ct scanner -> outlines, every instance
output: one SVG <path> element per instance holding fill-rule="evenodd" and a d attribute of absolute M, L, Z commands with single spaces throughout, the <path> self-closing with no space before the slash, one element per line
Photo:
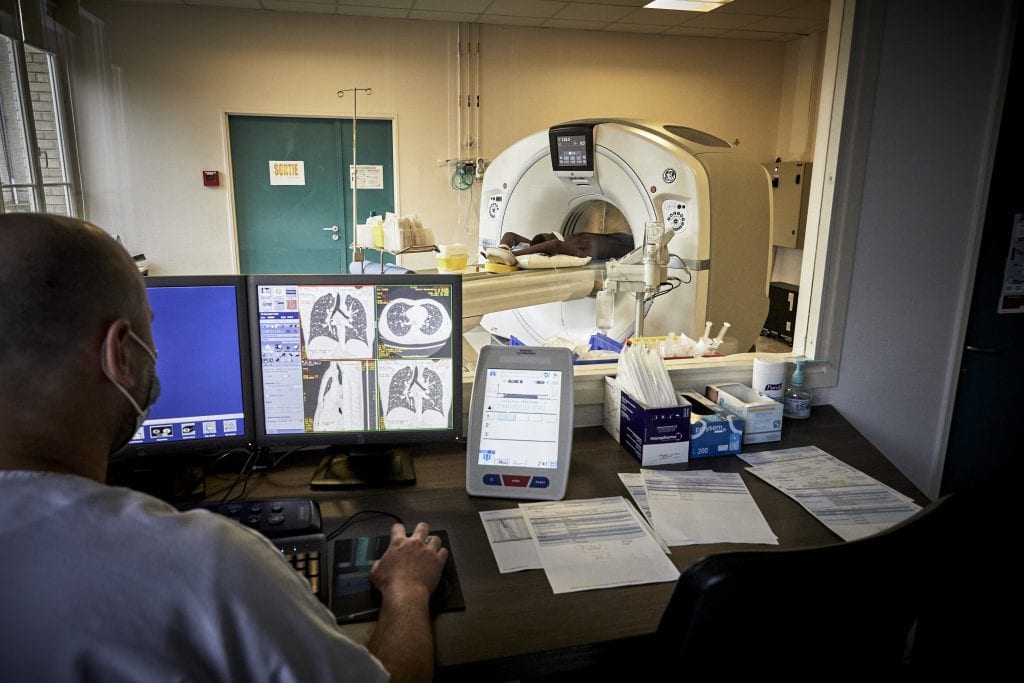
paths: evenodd
<path fill-rule="evenodd" d="M 634 120 L 598 119 L 568 122 L 534 134 L 512 145 L 491 162 L 484 175 L 479 230 L 479 249 L 495 246 L 506 231 L 530 237 L 542 232 L 632 232 L 635 246 L 642 251 L 648 222 L 664 225 L 669 255 L 664 293 L 641 303 L 644 336 L 683 333 L 696 340 L 703 335 L 706 321 L 731 324 L 728 334 L 736 339 L 735 351 L 751 350 L 767 316 L 771 215 L 771 183 L 765 167 L 715 136 L 682 126 Z M 554 336 L 585 342 L 596 330 L 596 300 L 592 295 L 577 299 L 487 313 L 480 326 L 497 336 L 537 345 Z M 631 294 L 614 294 L 614 318 L 607 334 L 621 341 L 633 335 L 637 301 Z M 598 290 L 604 280 L 605 263 L 591 263 Z M 679 285 L 666 292 L 669 281 Z"/>

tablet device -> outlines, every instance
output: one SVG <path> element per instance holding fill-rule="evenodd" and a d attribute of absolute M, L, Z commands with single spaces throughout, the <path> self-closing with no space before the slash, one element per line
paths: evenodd
<path fill-rule="evenodd" d="M 564 497 L 569 471 L 573 424 L 573 360 L 571 352 L 564 348 L 516 346 L 483 346 L 480 351 L 471 397 L 467 446 L 467 493 L 478 496 L 540 500 L 559 500 Z"/>

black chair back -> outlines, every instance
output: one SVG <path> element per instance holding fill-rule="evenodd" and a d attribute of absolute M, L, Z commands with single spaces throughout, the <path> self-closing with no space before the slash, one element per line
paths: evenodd
<path fill-rule="evenodd" d="M 856 541 L 806 549 L 727 552 L 702 559 L 683 573 L 662 618 L 656 638 L 657 654 L 673 662 L 765 664 L 867 664 L 936 663 L 968 661 L 990 640 L 991 623 L 984 623 L 1006 579 L 1007 571 L 992 567 L 990 585 L 972 586 L 980 578 L 976 569 L 989 563 L 978 553 L 991 551 L 992 535 L 984 531 L 991 522 L 991 501 L 955 494 L 942 498 L 905 521 L 881 533 Z"/>

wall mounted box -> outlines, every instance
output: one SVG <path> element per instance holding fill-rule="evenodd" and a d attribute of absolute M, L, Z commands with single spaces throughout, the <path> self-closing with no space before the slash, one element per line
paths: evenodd
<path fill-rule="evenodd" d="M 762 332 L 762 336 L 776 337 L 792 346 L 795 327 L 799 290 L 798 286 L 783 282 L 771 282 L 769 289 L 769 310 Z"/>
<path fill-rule="evenodd" d="M 737 383 L 710 384 L 706 388 L 705 395 L 720 406 L 745 420 L 743 444 L 754 444 L 781 440 L 781 432 L 783 407 L 781 403 L 757 393 L 750 387 Z"/>
<path fill-rule="evenodd" d="M 772 241 L 775 246 L 799 249 L 803 248 L 807 212 L 810 194 L 809 190 L 812 163 L 800 161 L 777 161 L 766 166 L 771 177 L 773 214 Z"/>

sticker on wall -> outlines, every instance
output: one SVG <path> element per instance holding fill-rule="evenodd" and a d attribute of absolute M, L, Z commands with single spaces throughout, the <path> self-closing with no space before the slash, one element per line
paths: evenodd
<path fill-rule="evenodd" d="M 999 302 L 998 313 L 1024 313 L 1024 214 L 1015 214 L 1013 230 L 1004 272 L 1003 284 Z"/>
<path fill-rule="evenodd" d="M 305 185 L 304 165 L 304 161 L 280 161 L 270 160 L 269 165 L 270 185 Z"/>
<path fill-rule="evenodd" d="M 371 189 L 375 189 L 380 190 L 384 189 L 384 169 L 382 165 L 358 165 L 358 189 L 362 190 Z M 353 165 L 349 165 L 350 181 L 350 189 L 354 189 L 353 180 L 354 180 Z"/>

